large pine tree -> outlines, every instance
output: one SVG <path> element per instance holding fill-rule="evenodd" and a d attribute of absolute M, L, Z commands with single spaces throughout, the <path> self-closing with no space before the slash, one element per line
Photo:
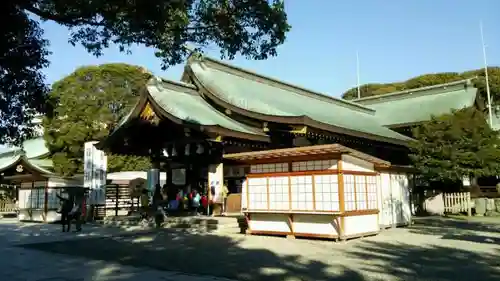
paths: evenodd
<path fill-rule="evenodd" d="M 88 141 L 99 141 L 108 136 L 122 118 L 128 114 L 137 101 L 140 90 L 144 88 L 147 81 L 152 75 L 141 67 L 124 64 L 103 64 L 105 65 L 81 67 L 71 74 L 54 84 L 49 96 L 49 103 L 51 108 L 44 120 L 45 138 L 53 159 L 55 171 L 62 175 L 71 175 L 83 172 L 84 143 Z M 148 157 L 108 155 L 108 171 L 144 170 L 151 166 Z"/>

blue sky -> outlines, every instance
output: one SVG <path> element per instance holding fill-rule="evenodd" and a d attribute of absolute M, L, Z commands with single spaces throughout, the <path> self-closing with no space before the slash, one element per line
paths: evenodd
<path fill-rule="evenodd" d="M 361 83 L 401 81 L 420 74 L 447 71 L 462 71 L 484 67 L 479 28 L 479 21 L 483 21 L 489 65 L 500 65 L 500 38 L 497 31 L 500 26 L 500 1 L 496 0 L 420 0 L 416 1 L 384 0 L 352 0 L 346 1 L 324 0 L 285 0 L 290 24 L 292 28 L 284 45 L 280 47 L 278 56 L 265 61 L 249 61 L 242 58 L 235 59 L 232 63 L 245 68 L 314 90 L 335 96 L 339 96 L 346 90 L 356 85 L 356 49 L 359 53 Z M 59 80 L 79 66 L 112 62 L 122 62 L 144 66 L 159 76 L 175 80 L 179 79 L 182 72 L 182 66 L 172 67 L 166 71 L 161 70 L 159 60 L 153 56 L 153 50 L 142 47 L 135 47 L 131 56 L 121 53 L 114 47 L 109 48 L 102 57 L 96 58 L 87 53 L 81 46 L 73 47 L 67 43 L 69 30 L 52 23 L 43 23 L 46 35 L 51 42 L 51 65 L 45 72 L 49 83 Z M 217 50 L 212 50 L 207 53 L 217 57 Z"/>

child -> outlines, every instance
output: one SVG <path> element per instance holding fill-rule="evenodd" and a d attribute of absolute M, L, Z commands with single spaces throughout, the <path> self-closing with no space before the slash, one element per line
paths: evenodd
<path fill-rule="evenodd" d="M 206 194 L 205 193 L 202 197 L 201 195 L 201 205 L 203 208 L 203 213 L 207 215 L 208 215 L 208 198 Z"/>
<path fill-rule="evenodd" d="M 199 215 L 198 208 L 199 210 L 201 197 L 200 195 L 195 189 L 192 193 L 192 207 L 196 215 Z"/>

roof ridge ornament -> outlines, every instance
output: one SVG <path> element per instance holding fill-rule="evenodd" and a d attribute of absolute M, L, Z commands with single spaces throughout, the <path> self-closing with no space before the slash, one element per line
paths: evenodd
<path fill-rule="evenodd" d="M 200 49 L 201 48 L 195 48 L 186 44 L 182 47 L 189 52 L 188 60 L 192 58 L 192 59 L 201 60 L 203 57 L 202 53 Z"/>

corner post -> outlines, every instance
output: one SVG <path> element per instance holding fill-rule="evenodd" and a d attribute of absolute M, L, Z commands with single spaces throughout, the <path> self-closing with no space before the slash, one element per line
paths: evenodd
<path fill-rule="evenodd" d="M 344 215 L 345 211 L 345 199 L 344 188 L 343 167 L 343 163 L 342 156 L 341 154 L 337 163 L 338 184 L 339 204 L 339 211 L 340 215 L 339 226 L 339 237 L 341 241 L 345 241 L 345 219 Z"/>

